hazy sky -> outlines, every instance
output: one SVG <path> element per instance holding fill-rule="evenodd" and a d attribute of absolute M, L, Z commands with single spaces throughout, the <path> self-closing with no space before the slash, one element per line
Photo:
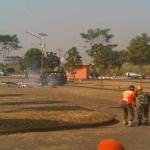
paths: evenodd
<path fill-rule="evenodd" d="M 48 34 L 48 36 L 44 38 L 46 45 L 46 50 L 51 51 L 58 49 L 62 49 L 65 51 L 74 46 L 77 46 L 81 53 L 84 58 L 85 62 L 87 61 L 84 45 L 86 45 L 80 35 L 81 32 L 86 32 L 90 28 L 94 29 L 98 27 L 102 29 L 105 28 L 110 28 L 112 33 L 114 34 L 113 42 L 119 45 L 117 49 L 125 49 L 130 41 L 134 36 L 145 32 L 150 35 L 150 0 L 0 0 L 0 34 L 18 34 L 21 44 L 24 48 L 19 52 L 23 54 L 28 48 L 34 47 L 39 47 L 39 40 L 31 37 L 24 32 L 27 30 L 35 34 L 40 32 L 44 32 Z"/>

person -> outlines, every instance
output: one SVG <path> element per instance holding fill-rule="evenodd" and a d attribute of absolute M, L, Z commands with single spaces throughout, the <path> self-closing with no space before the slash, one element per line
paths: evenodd
<path fill-rule="evenodd" d="M 124 146 L 117 140 L 113 139 L 105 139 L 101 141 L 100 142 L 98 145 L 98 150 L 125 150 Z"/>
<path fill-rule="evenodd" d="M 143 93 L 142 87 L 143 86 L 139 85 L 136 87 L 137 93 L 137 109 L 138 121 L 138 125 L 141 125 L 142 123 L 143 117 L 145 120 L 145 122 L 144 122 L 146 126 L 148 123 L 149 112 L 150 100 L 150 95 L 148 93 L 144 92 Z"/>
<path fill-rule="evenodd" d="M 120 103 L 123 110 L 123 115 L 124 121 L 122 122 L 126 125 L 131 126 L 133 125 L 134 115 L 134 108 L 136 108 L 136 96 L 135 87 L 134 85 L 130 85 L 128 90 L 124 91 L 121 96 L 121 101 Z"/>

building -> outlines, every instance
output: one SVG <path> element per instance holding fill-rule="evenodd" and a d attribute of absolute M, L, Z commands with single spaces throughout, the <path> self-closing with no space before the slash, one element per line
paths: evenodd
<path fill-rule="evenodd" d="M 72 65 L 68 65 L 67 68 L 66 75 L 68 80 L 85 80 L 89 78 L 89 64 L 82 64 L 80 65 L 74 65 L 76 66 Z"/>

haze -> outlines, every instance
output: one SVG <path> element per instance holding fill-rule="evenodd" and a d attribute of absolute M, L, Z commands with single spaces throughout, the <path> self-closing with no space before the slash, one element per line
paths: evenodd
<path fill-rule="evenodd" d="M 113 43 L 117 43 L 119 45 L 116 49 L 125 49 L 128 45 L 129 41 L 135 36 L 144 32 L 150 35 L 150 27 L 149 29 L 150 21 L 150 1 L 148 0 L 0 0 L 1 4 L 0 5 L 0 34 L 17 34 L 23 47 L 20 51 L 16 51 L 14 55 L 23 55 L 29 48 L 34 47 L 40 48 L 39 44 L 39 40 L 31 37 L 24 32 L 27 30 L 35 34 L 41 32 L 47 33 L 49 35 L 43 39 L 46 44 L 46 51 L 56 51 L 56 49 L 61 49 L 65 51 L 74 46 L 77 46 L 80 53 L 83 57 L 85 63 L 89 61 L 86 52 L 85 43 L 83 39 L 81 39 L 80 34 L 82 32 L 86 32 L 90 28 L 110 28 L 112 33 L 114 34 Z"/>

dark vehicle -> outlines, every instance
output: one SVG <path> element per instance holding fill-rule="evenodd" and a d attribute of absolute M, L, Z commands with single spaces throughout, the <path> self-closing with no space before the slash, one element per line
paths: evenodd
<path fill-rule="evenodd" d="M 48 81 L 50 85 L 64 85 L 67 81 L 67 79 L 65 75 L 63 74 L 65 73 L 50 73 L 48 77 Z"/>
<path fill-rule="evenodd" d="M 40 77 L 40 81 L 42 86 L 44 86 L 48 85 L 48 74 L 47 73 L 43 73 Z"/>

